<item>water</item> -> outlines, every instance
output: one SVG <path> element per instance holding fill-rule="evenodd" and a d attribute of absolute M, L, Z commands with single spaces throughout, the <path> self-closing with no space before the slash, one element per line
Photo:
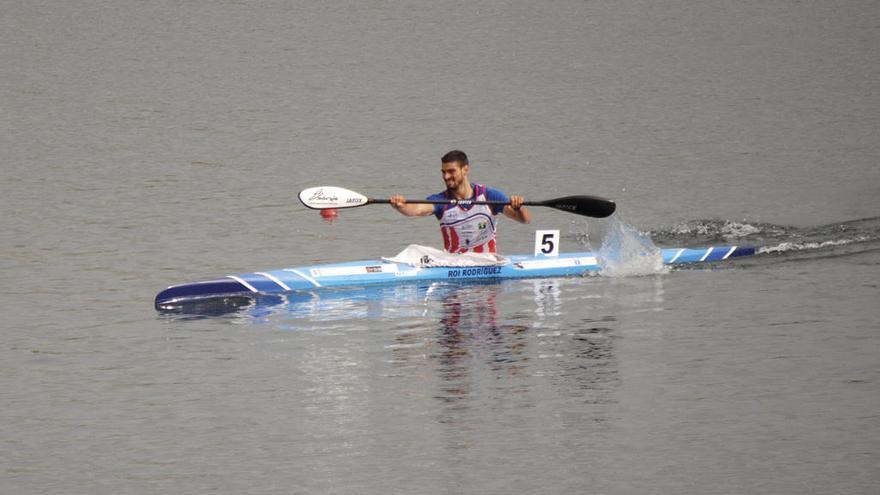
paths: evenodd
<path fill-rule="evenodd" d="M 650 493 L 876 493 L 878 489 L 878 301 L 880 183 L 877 88 L 880 9 L 875 2 L 504 2 L 220 2 L 89 1 L 77 2 L 4 2 L 0 30 L 0 149 L 0 263 L 4 309 L 0 350 L 0 489 L 10 493 Z M 549 209 L 534 209 L 531 227 L 502 221 L 499 246 L 506 253 L 531 252 L 534 229 L 561 229 L 563 250 L 601 246 L 615 222 L 643 233 L 658 247 L 728 243 L 761 245 L 759 256 L 697 269 L 470 286 L 406 287 L 278 301 L 215 315 L 160 315 L 151 307 L 154 294 L 169 284 L 258 269 L 387 256 L 411 243 L 436 244 L 440 237 L 431 219 L 407 219 L 380 205 L 348 210 L 332 225 L 299 205 L 295 193 L 312 185 L 340 185 L 371 196 L 424 195 L 442 189 L 437 160 L 452 147 L 465 149 L 473 160 L 473 179 L 534 199 L 589 193 L 614 198 L 620 208 L 614 221 L 587 220 Z"/>

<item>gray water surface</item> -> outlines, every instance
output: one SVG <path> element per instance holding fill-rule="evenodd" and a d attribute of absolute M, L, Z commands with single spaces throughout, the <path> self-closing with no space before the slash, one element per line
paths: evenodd
<path fill-rule="evenodd" d="M 0 492 L 37 494 L 104 493 L 878 493 L 880 436 L 880 291 L 880 96 L 880 6 L 872 1 L 435 2 L 175 1 L 88 0 L 78 2 L 0 1 L 0 212 L 0 299 L 5 309 L 0 337 Z M 393 255 L 409 243 L 439 244 L 436 221 L 404 218 L 380 205 L 344 211 L 332 225 L 298 203 L 297 191 L 313 185 L 339 185 L 373 196 L 424 196 L 442 189 L 438 157 L 456 147 L 469 152 L 474 180 L 534 199 L 589 193 L 616 199 L 619 212 L 610 220 L 590 220 L 536 207 L 529 227 L 502 220 L 498 242 L 505 253 L 531 253 L 535 229 L 561 229 L 563 251 L 598 247 L 611 221 L 647 232 L 659 246 L 759 245 L 760 255 L 704 268 L 638 276 L 517 281 L 475 286 L 399 287 L 298 297 L 217 315 L 156 313 L 152 299 L 164 286 L 242 272 Z"/>

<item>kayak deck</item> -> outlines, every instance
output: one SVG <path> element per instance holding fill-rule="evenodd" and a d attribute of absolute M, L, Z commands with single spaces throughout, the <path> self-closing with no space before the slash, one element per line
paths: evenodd
<path fill-rule="evenodd" d="M 540 257 L 525 255 L 508 256 L 509 264 L 495 266 L 441 267 L 417 267 L 405 264 L 376 260 L 314 265 L 226 276 L 220 279 L 170 286 L 155 297 L 155 307 L 161 310 L 200 300 L 211 298 L 317 290 L 326 287 L 350 287 L 382 284 L 442 281 L 457 281 L 577 276 L 601 270 L 596 255 L 591 252 L 574 252 L 552 257 Z M 661 250 L 664 264 L 672 265 L 720 261 L 730 258 L 755 254 L 755 247 L 723 246 L 699 248 L 669 248 Z"/>

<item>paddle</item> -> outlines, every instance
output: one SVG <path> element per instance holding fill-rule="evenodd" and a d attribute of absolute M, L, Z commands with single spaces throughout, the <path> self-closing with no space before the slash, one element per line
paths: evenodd
<path fill-rule="evenodd" d="M 328 209 L 359 207 L 370 204 L 390 204 L 390 199 L 372 199 L 353 191 L 338 187 L 324 186 L 305 189 L 299 193 L 299 199 L 308 208 L 321 210 Z M 522 205 L 531 206 L 544 206 L 584 216 L 599 218 L 609 217 L 615 210 L 616 205 L 613 201 L 599 197 L 583 195 L 576 195 L 541 201 L 525 201 Z M 424 204 L 442 204 L 465 205 L 475 204 L 494 205 L 510 204 L 502 201 L 482 201 L 447 199 L 439 200 L 408 200 L 407 203 Z"/>

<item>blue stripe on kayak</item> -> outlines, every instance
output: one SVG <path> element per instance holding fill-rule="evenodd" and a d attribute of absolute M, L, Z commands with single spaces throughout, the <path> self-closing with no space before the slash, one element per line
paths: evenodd
<path fill-rule="evenodd" d="M 712 252 L 704 261 L 720 261 L 728 258 L 734 256 L 736 252 L 739 248 L 734 246 L 730 247 L 723 247 L 715 248 Z"/>
<path fill-rule="evenodd" d="M 279 284 L 268 277 L 264 275 L 256 273 L 252 273 L 248 274 L 242 274 L 234 276 L 246 285 L 252 287 L 255 292 L 278 292 L 284 290 Z"/>
<path fill-rule="evenodd" d="M 673 263 L 688 263 L 698 261 L 699 259 L 706 250 L 696 250 L 683 248 L 685 249 L 664 249 L 662 252 L 664 259 L 664 263 L 670 264 Z"/>
<path fill-rule="evenodd" d="M 311 284 L 315 287 L 319 287 L 322 285 L 313 278 L 306 275 L 300 269 L 292 268 L 282 270 L 285 272 L 293 273 L 303 280 L 304 280 Z"/>
<path fill-rule="evenodd" d="M 748 256 L 755 255 L 756 251 L 756 247 L 750 246 L 742 247 L 738 246 L 732 254 L 727 257 L 731 257 Z"/>
<path fill-rule="evenodd" d="M 724 259 L 729 249 L 719 248 L 712 251 L 712 253 L 703 261 L 719 261 Z"/>
<path fill-rule="evenodd" d="M 667 260 L 664 260 L 665 263 L 675 263 L 681 255 L 686 251 L 683 247 L 682 249 L 678 249 L 672 257 Z"/>
<path fill-rule="evenodd" d="M 715 250 L 711 248 L 707 248 L 691 249 L 688 248 L 684 249 L 667 249 L 663 250 L 664 258 L 664 263 L 672 263 L 674 258 L 674 263 L 679 264 L 700 262 L 703 258 L 712 253 Z"/>
<path fill-rule="evenodd" d="M 715 247 L 691 249 L 687 248 L 683 249 L 663 249 L 664 263 L 671 264 L 678 264 L 719 261 L 734 257 L 753 255 L 755 254 L 755 247 L 720 246 L 722 247 Z"/>
<path fill-rule="evenodd" d="M 280 286 L 283 290 L 288 291 L 292 289 L 280 279 L 274 275 L 270 273 L 264 272 L 254 272 L 260 275 L 265 276 Z"/>

